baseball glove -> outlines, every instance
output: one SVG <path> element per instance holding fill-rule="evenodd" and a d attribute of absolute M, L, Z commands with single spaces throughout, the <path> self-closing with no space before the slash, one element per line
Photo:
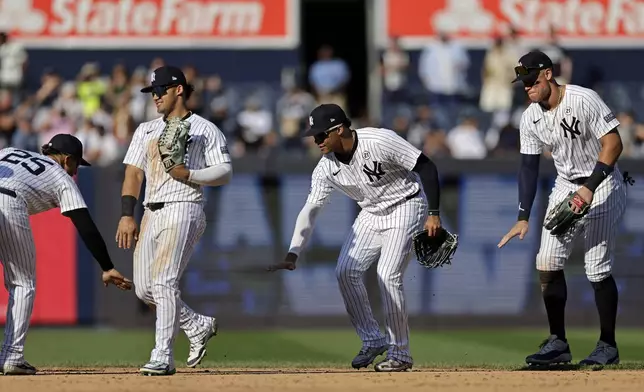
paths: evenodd
<path fill-rule="evenodd" d="M 415 252 L 418 262 L 425 267 L 430 269 L 440 267 L 446 264 L 451 264 L 451 260 L 458 246 L 458 235 L 451 233 L 442 227 L 434 237 L 428 236 L 428 231 L 424 230 L 414 235 L 413 242 Z"/>
<path fill-rule="evenodd" d="M 185 163 L 186 146 L 188 137 L 188 132 L 190 128 L 190 122 L 181 120 L 178 116 L 168 119 L 168 120 L 164 129 L 158 141 L 158 150 L 166 172 L 170 172 L 175 167 Z"/>
<path fill-rule="evenodd" d="M 588 213 L 591 204 L 586 203 L 576 192 L 570 192 L 568 196 L 556 206 L 552 209 L 544 221 L 544 226 L 552 235 L 559 236 L 564 234 Z M 577 206 L 581 210 L 578 212 L 573 211 L 572 207 L 573 205 Z"/>

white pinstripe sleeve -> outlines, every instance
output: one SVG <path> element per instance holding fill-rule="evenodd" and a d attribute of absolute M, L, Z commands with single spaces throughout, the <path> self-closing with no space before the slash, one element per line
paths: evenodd
<path fill-rule="evenodd" d="M 144 135 L 147 127 L 143 123 L 137 127 L 131 142 L 129 146 L 125 157 L 123 163 L 137 167 L 142 170 L 145 170 L 147 159 L 147 152 L 146 147 L 144 141 Z"/>
<path fill-rule="evenodd" d="M 584 96 L 583 105 L 585 113 L 588 119 L 588 124 L 591 131 L 596 138 L 599 139 L 612 130 L 621 124 L 613 113 L 601 98 L 595 91 L 590 90 L 588 96 Z"/>
<path fill-rule="evenodd" d="M 58 186 L 56 192 L 60 207 L 61 213 L 78 209 L 87 208 L 87 206 L 79 189 L 73 178 L 66 173 L 64 173 L 57 182 Z"/>
<path fill-rule="evenodd" d="M 520 125 L 520 153 L 528 155 L 539 155 L 543 153 L 543 144 L 535 135 L 531 128 L 533 125 L 530 123 L 533 121 L 530 117 L 528 111 L 527 111 L 522 114 Z"/>
<path fill-rule="evenodd" d="M 333 191 L 333 187 L 327 182 L 327 177 L 321 160 L 312 173 L 311 186 L 309 194 L 306 203 L 318 205 L 322 206 L 326 204 L 329 198 Z"/>
<path fill-rule="evenodd" d="M 204 150 L 206 165 L 211 166 L 224 163 L 230 163 L 231 159 L 228 148 L 226 139 L 222 131 L 217 128 L 214 124 L 209 124 L 208 132 L 206 132 L 206 145 Z"/>
<path fill-rule="evenodd" d="M 379 140 L 379 146 L 387 160 L 410 171 L 415 167 L 418 159 L 422 152 L 406 140 L 393 131 L 390 131 L 391 137 L 385 140 Z"/>

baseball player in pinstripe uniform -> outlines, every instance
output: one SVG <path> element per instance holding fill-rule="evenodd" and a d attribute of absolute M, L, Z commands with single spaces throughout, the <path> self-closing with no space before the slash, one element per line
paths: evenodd
<path fill-rule="evenodd" d="M 143 375 L 170 375 L 175 373 L 173 349 L 178 327 L 184 330 L 190 342 L 190 351 L 186 366 L 196 367 L 206 354 L 206 344 L 210 338 L 216 335 L 217 325 L 215 318 L 196 313 L 180 299 L 179 282 L 196 244 L 205 230 L 206 222 L 204 210 L 205 199 L 202 186 L 220 186 L 228 183 L 232 176 L 232 167 L 225 136 L 214 124 L 189 111 L 185 105 L 193 90 L 181 70 L 175 67 L 166 66 L 156 69 L 151 75 L 151 85 L 142 89 L 143 93 L 151 93 L 158 111 L 163 117 L 141 124 L 136 130 L 124 161 L 126 169 L 122 192 L 122 214 L 115 239 L 121 248 L 130 248 L 134 241 L 138 240 L 134 253 L 134 282 L 137 296 L 149 306 L 156 308 L 156 342 L 149 362 L 139 370 Z M 189 129 L 188 146 L 184 163 L 166 172 L 159 151 L 158 142 L 168 119 L 179 117 Z M 134 211 L 144 177 L 147 181 L 144 202 L 145 209 L 139 236 L 134 216 Z"/>
<path fill-rule="evenodd" d="M 538 352 L 525 358 L 529 365 L 544 365 L 572 362 L 572 354 L 566 338 L 564 317 L 567 294 L 564 265 L 570 255 L 576 238 L 583 237 L 585 250 L 585 272 L 594 290 L 601 331 L 596 348 L 579 364 L 618 364 L 619 356 L 615 335 L 615 327 L 618 304 L 618 291 L 611 273 L 614 255 L 616 229 L 625 209 L 627 176 L 621 176 L 617 163 L 623 147 L 617 128 L 620 123 L 595 91 L 575 85 L 559 85 L 553 77 L 551 60 L 544 53 L 536 51 L 524 55 L 515 69 L 517 77 L 514 81 L 522 81 L 532 103 L 523 113 L 520 124 L 520 149 L 522 160 L 519 178 L 519 202 L 518 221 L 497 246 L 502 247 L 516 235 L 523 239 L 527 233 L 529 216 L 536 192 L 540 157 L 545 146 L 550 148 L 558 176 L 549 198 L 547 217 L 551 217 L 562 201 L 571 200 L 570 208 L 579 214 L 582 205 L 588 206 L 587 213 L 565 232 L 556 234 L 544 227 L 536 263 L 551 334 Z"/>
<path fill-rule="evenodd" d="M 42 147 L 42 155 L 14 148 L 5 148 L 0 151 L 0 242 L 0 258 L 4 271 L 4 284 L 9 293 L 3 343 L 0 352 L 0 372 L 6 375 L 32 375 L 37 370 L 24 359 L 24 347 L 35 298 L 36 261 L 35 246 L 29 216 L 59 207 L 62 214 L 71 219 L 82 239 L 103 270 L 102 279 L 106 287 L 110 282 L 123 290 L 131 290 L 131 281 L 125 278 L 114 268 L 105 243 L 92 218 L 81 194 L 72 176 L 76 174 L 79 165 L 90 166 L 82 157 L 82 144 L 76 137 L 66 134 L 58 134 Z"/>
<path fill-rule="evenodd" d="M 313 136 L 323 155 L 313 172 L 310 193 L 297 219 L 289 251 L 283 262 L 270 266 L 269 271 L 281 269 L 293 270 L 297 259 L 311 234 L 317 216 L 334 189 L 357 201 L 361 209 L 341 250 L 336 270 L 340 290 L 349 316 L 362 342 L 362 347 L 351 365 L 357 369 L 368 366 L 380 355 L 387 352 L 387 358 L 375 365 L 375 371 L 388 372 L 403 371 L 413 367 L 409 344 L 409 332 L 403 287 L 403 274 L 409 262 L 413 235 L 426 228 L 429 236 L 435 236 L 441 225 L 439 214 L 439 181 L 436 165 L 421 152 L 391 130 L 375 128 L 350 129 L 351 122 L 341 108 L 334 104 L 324 104 L 314 109 L 310 116 L 310 128 L 304 136 Z M 363 280 L 364 271 L 377 262 L 377 274 L 384 307 L 386 335 L 382 333 L 374 317 Z"/>

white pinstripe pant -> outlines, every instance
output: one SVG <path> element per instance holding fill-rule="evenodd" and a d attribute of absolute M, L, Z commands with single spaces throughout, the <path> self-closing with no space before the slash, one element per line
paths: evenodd
<path fill-rule="evenodd" d="M 536 258 L 536 268 L 541 271 L 554 271 L 563 270 L 565 263 L 572 251 L 575 240 L 583 234 L 585 251 L 585 271 L 590 282 L 600 282 L 611 274 L 614 255 L 615 237 L 617 226 L 624 213 L 626 204 L 626 187 L 622 179 L 622 174 L 616 169 L 596 190 L 589 212 L 573 229 L 570 233 L 560 238 L 552 235 L 544 228 L 542 232 L 540 249 Z M 547 212 L 548 213 L 571 192 L 577 191 L 581 187 L 557 176 L 554 187 L 550 196 Z"/>
<path fill-rule="evenodd" d="M 21 363 L 24 359 L 24 347 L 35 298 L 36 272 L 36 257 L 35 246 L 26 204 L 23 199 L 0 194 L 0 261 L 3 265 L 4 275 L 4 284 L 9 294 L 4 332 L 4 338 L 0 355 L 0 365 L 7 364 L 16 365 Z"/>
<path fill-rule="evenodd" d="M 186 202 L 166 203 L 164 208 L 154 211 L 146 209 L 141 224 L 141 234 L 134 253 L 134 264 L 133 277 L 137 297 L 146 303 L 156 305 L 156 327 L 155 346 L 151 354 L 151 360 L 174 365 L 173 347 L 179 327 L 185 331 L 189 339 L 203 335 L 206 328 L 205 316 L 198 314 L 188 307 L 180 298 L 179 282 L 196 244 L 204 232 L 206 225 L 205 215 L 201 204 Z"/>
<path fill-rule="evenodd" d="M 420 196 L 402 203 L 386 215 L 378 216 L 361 211 L 354 223 L 350 234 L 344 244 L 340 254 L 336 270 L 340 290 L 350 319 L 365 347 L 379 347 L 386 344 L 391 345 L 387 357 L 406 362 L 412 362 L 409 345 L 409 329 L 403 287 L 403 274 L 409 262 L 412 248 L 412 236 L 423 228 L 428 213 L 426 201 Z M 378 323 L 374 318 L 364 281 L 364 274 L 376 260 L 379 286 L 384 306 L 386 336 L 381 331 Z"/>

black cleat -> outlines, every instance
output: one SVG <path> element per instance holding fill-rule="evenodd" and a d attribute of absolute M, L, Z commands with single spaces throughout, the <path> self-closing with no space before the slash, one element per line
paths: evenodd
<path fill-rule="evenodd" d="M 545 365 L 564 364 L 570 363 L 572 359 L 570 348 L 567 342 L 565 342 L 554 335 L 552 335 L 540 345 L 540 350 L 536 353 L 526 357 L 526 363 L 529 365 L 537 365 L 541 366 Z"/>

